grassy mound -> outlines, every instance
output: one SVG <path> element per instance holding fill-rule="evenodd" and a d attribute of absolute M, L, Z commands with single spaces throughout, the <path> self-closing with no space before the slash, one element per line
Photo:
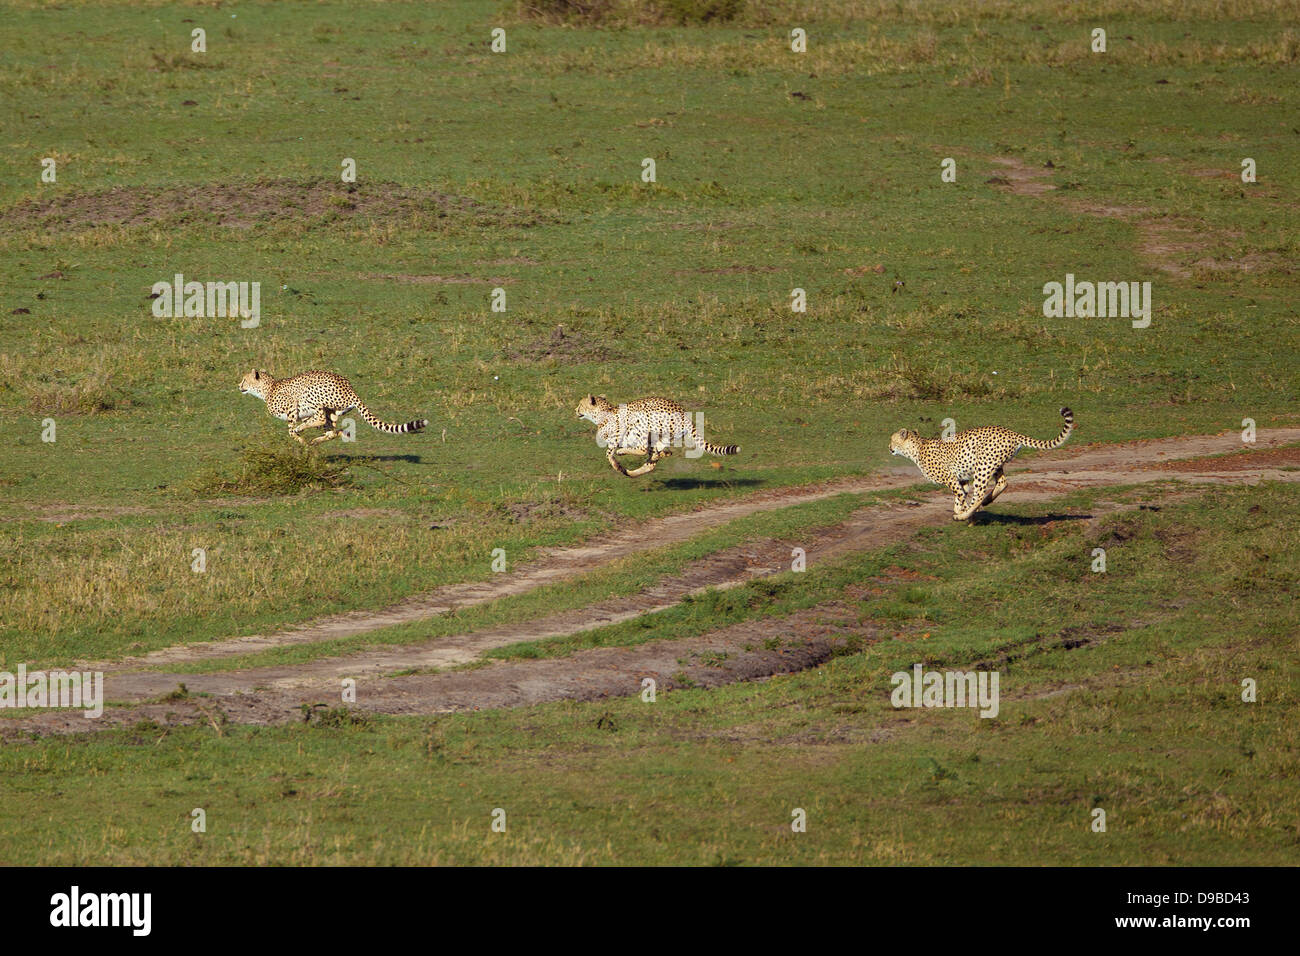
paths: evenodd
<path fill-rule="evenodd" d="M 240 453 L 237 461 L 207 467 L 194 476 L 189 483 L 189 489 L 198 497 L 227 494 L 255 496 L 270 495 L 288 495 L 350 486 L 354 483 L 346 466 L 325 460 L 314 452 L 305 449 L 262 446 L 246 446 Z"/>

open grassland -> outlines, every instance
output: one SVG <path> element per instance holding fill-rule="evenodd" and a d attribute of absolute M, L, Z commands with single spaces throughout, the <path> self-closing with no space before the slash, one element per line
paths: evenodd
<path fill-rule="evenodd" d="M 0 860 L 127 863 L 903 863 L 1284 864 L 1295 860 L 1299 806 L 1294 593 L 1300 550 L 1274 533 L 1274 522 L 1300 520 L 1295 494 L 1284 487 L 1193 493 L 1170 505 L 1158 488 L 1075 497 L 1068 512 L 1111 502 L 1167 501 L 1092 521 L 1051 520 L 1046 508 L 1019 508 L 964 535 L 929 533 L 910 545 L 852 559 L 815 580 L 812 574 L 756 584 L 757 606 L 722 596 L 691 609 L 694 627 L 724 626 L 744 611 L 781 617 L 810 602 L 845 628 L 868 621 L 879 628 L 878 640 L 846 642 L 823 667 L 759 683 L 661 693 L 654 704 L 631 698 L 425 718 L 388 718 L 337 710 L 289 727 L 166 727 L 152 722 L 74 739 L 11 740 L 0 751 L 0 771 L 7 783 Z M 894 710 L 889 676 L 918 662 L 929 668 L 997 667 L 1003 675 L 999 716 L 983 720 L 970 710 Z M 1105 574 L 1089 571 L 1091 547 L 1106 546 L 1113 562 Z M 190 832 L 192 808 L 207 810 L 208 832 Z M 807 833 L 790 832 L 791 810 L 808 811 Z M 1258 682 L 1258 703 L 1241 702 L 1241 681 Z M 507 811 L 507 833 L 489 831 L 493 809 Z M 1107 812 L 1107 833 L 1091 832 L 1092 809 Z"/>
<path fill-rule="evenodd" d="M 790 53 L 780 5 L 742 10 L 732 23 L 647 29 L 556 26 L 502 4 L 273 4 L 239 7 L 96 5 L 9 8 L 0 83 L 8 145 L 0 163 L 0 418 L 9 437 L 0 472 L 6 642 L 38 635 L 50 656 L 121 653 L 155 635 L 201 639 L 348 607 L 364 607 L 449 580 L 487 575 L 493 547 L 512 552 L 740 491 L 869 470 L 886 460 L 886 436 L 897 427 L 999 421 L 1032 433 L 1052 430 L 1058 404 L 1076 408 L 1083 440 L 1123 439 L 1293 420 L 1295 376 L 1296 43 L 1284 4 L 1256 4 L 1228 21 L 1218 5 L 1143 5 L 1107 14 L 1108 53 L 1089 53 L 1089 22 L 1047 3 L 1022 16 L 1002 3 L 950 14 L 928 4 L 792 7 L 814 37 L 806 56 Z M 361 431 L 357 445 L 330 444 L 320 454 L 352 480 L 346 488 L 302 497 L 250 494 L 251 501 L 207 503 L 248 442 L 263 451 L 284 445 L 283 428 L 235 386 L 254 364 L 281 375 L 317 366 L 342 371 L 379 415 L 433 419 L 418 438 Z M 743 446 L 720 472 L 676 459 L 642 482 L 615 481 L 572 406 L 589 390 L 620 400 L 663 391 L 707 413 L 707 435 Z M 1065 277 L 1153 282 L 1153 325 L 1137 331 L 1124 319 L 1043 319 L 1041 286 Z M 149 287 L 179 272 L 191 279 L 262 281 L 263 322 L 152 316 Z M 189 576 L 194 547 L 220 553 L 208 577 Z M 1261 181 L 1247 187 L 1237 176 L 1243 156 L 1258 162 Z M 189 53 L 188 32 L 203 21 L 209 52 Z M 508 53 L 487 51 L 492 26 L 506 26 Z M 58 183 L 39 183 L 40 159 L 58 159 Z M 359 164 L 355 186 L 338 181 L 343 157 Z M 506 289 L 507 313 L 490 312 L 489 289 Z M 939 161 L 957 159 L 957 182 L 940 183 Z M 657 183 L 640 182 L 642 158 L 657 159 Z M 790 311 L 791 289 L 807 290 L 808 312 Z M 57 442 L 40 441 L 45 418 L 57 423 Z M 528 510 L 526 528 L 502 509 Z"/>

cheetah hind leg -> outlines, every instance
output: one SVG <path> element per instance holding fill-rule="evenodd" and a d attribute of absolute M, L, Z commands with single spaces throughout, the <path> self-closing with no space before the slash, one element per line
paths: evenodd
<path fill-rule="evenodd" d="M 642 464 L 633 470 L 623 472 L 629 477 L 637 477 L 653 471 L 661 459 L 671 454 L 671 449 L 663 447 L 657 448 L 648 447 L 644 449 L 621 449 L 620 453 L 630 454 L 645 453 L 647 457 Z"/>
<path fill-rule="evenodd" d="M 665 457 L 665 453 L 660 451 L 656 451 L 650 453 L 642 465 L 632 470 L 624 473 L 631 477 L 636 477 L 653 471 L 660 459 Z"/>
<path fill-rule="evenodd" d="M 1008 480 L 1003 472 L 1000 468 L 996 474 L 996 482 L 993 488 L 983 502 L 983 506 L 985 507 L 992 503 L 1008 486 Z"/>
<path fill-rule="evenodd" d="M 337 429 L 339 413 L 332 411 L 323 411 L 325 419 L 321 426 L 326 429 L 325 433 L 315 438 L 308 444 L 313 446 L 333 439 L 339 437 L 341 433 Z"/>
<path fill-rule="evenodd" d="M 617 460 L 616 455 L 624 450 L 611 447 L 607 451 L 607 459 L 614 470 L 619 473 L 625 476 L 630 476 L 625 467 Z"/>
<path fill-rule="evenodd" d="M 955 479 L 949 487 L 953 492 L 954 497 L 953 506 L 953 520 L 961 520 L 960 515 L 964 508 L 967 495 L 967 484 Z"/>
<path fill-rule="evenodd" d="M 324 427 L 327 421 L 326 413 L 322 410 L 318 410 L 314 415 L 290 425 L 289 429 L 291 436 L 301 444 L 307 444 L 300 434 L 304 429 L 315 427 Z"/>
<path fill-rule="evenodd" d="M 967 499 L 968 505 L 961 511 L 953 516 L 958 520 L 968 520 L 985 502 L 992 490 L 993 480 L 991 475 L 986 478 L 981 478 L 973 481 Z"/>

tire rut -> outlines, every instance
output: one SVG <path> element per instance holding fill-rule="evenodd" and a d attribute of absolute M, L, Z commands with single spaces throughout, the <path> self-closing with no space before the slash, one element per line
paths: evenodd
<path fill-rule="evenodd" d="M 386 608 L 333 615 L 273 633 L 238 637 L 199 644 L 177 645 L 116 662 L 78 664 L 79 669 L 153 667 L 219 657 L 245 655 L 273 648 L 332 640 L 392 626 L 424 620 L 463 608 L 517 595 L 585 573 L 618 560 L 682 542 L 741 517 L 828 498 L 834 495 L 909 488 L 925 481 L 910 464 L 862 477 L 791 489 L 779 489 L 646 522 L 578 546 L 549 550 L 534 562 L 501 579 L 444 586 L 407 598 Z M 1238 451 L 1243 447 L 1236 432 L 1217 436 L 1195 436 L 1080 447 L 1035 455 L 1034 463 L 1059 464 L 1057 471 L 1069 481 L 1084 480 L 1093 482 L 1134 463 L 1150 463 Z M 1264 449 L 1300 441 L 1299 427 L 1259 430 L 1255 448 Z M 1010 477 L 1028 470 L 1024 465 L 1007 470 Z"/>
<path fill-rule="evenodd" d="M 720 551 L 642 592 L 508 626 L 441 638 L 432 643 L 369 649 L 348 657 L 206 674 L 184 674 L 127 669 L 140 661 L 104 665 L 106 699 L 135 706 L 108 710 L 92 729 L 165 715 L 169 722 L 213 721 L 214 708 L 237 722 L 274 723 L 301 718 L 303 706 L 338 697 L 340 679 L 351 676 L 365 687 L 362 708 L 389 713 L 429 713 L 636 693 L 644 676 L 656 677 L 661 686 L 708 686 L 816 665 L 833 653 L 831 640 L 798 630 L 806 622 L 798 615 L 737 625 L 746 636 L 739 644 L 727 637 L 731 627 L 697 637 L 657 641 L 633 647 L 584 649 L 562 658 L 497 662 L 472 670 L 390 676 L 399 671 L 455 667 L 478 660 L 483 651 L 515 643 L 565 636 L 665 609 L 710 587 L 732 587 L 788 568 L 791 542 L 769 540 Z M 1279 448 L 1300 439 L 1300 428 L 1260 432 L 1255 448 L 1269 450 L 1253 468 L 1250 453 L 1203 461 L 1200 469 L 1188 470 L 1186 458 L 1241 450 L 1236 434 L 1097 446 L 1037 457 L 1032 480 L 1012 483 L 1016 500 L 1045 502 L 1082 487 L 1162 481 L 1247 485 L 1262 480 L 1299 481 L 1300 472 L 1282 469 L 1300 464 L 1300 448 Z M 809 566 L 908 540 L 919 528 L 943 522 L 952 513 L 947 493 L 929 492 L 918 501 L 869 505 L 838 525 L 811 533 L 806 549 Z M 916 485 L 911 472 L 899 468 L 883 475 L 711 507 L 705 520 L 712 526 L 734 517 L 853 490 Z M 86 731 L 86 723 L 79 713 L 45 712 L 0 722 L 0 736 Z M 624 534 L 562 553 L 584 569 L 602 564 L 643 539 Z M 755 642 L 792 629 L 799 635 L 784 655 L 754 648 Z M 664 662 L 702 653 L 719 657 L 720 663 L 682 669 L 679 682 Z M 214 695 L 205 702 L 188 699 L 149 704 L 184 682 L 190 693 Z M 700 513 L 659 520 L 679 526 Z M 557 575 L 563 563 L 534 569 Z M 1164 466 L 1175 459 L 1184 463 L 1175 472 Z M 826 605 L 809 613 L 826 614 Z"/>

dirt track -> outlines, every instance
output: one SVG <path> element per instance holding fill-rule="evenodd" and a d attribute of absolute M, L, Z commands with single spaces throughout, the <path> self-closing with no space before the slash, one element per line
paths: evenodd
<path fill-rule="evenodd" d="M 643 677 L 653 677 L 661 690 L 688 682 L 700 686 L 755 679 L 816 665 L 830 656 L 834 641 L 855 632 L 871 639 L 832 605 L 778 620 L 759 620 L 690 639 L 654 641 L 634 647 L 586 650 L 561 658 L 491 663 L 471 669 L 388 677 L 396 672 L 451 667 L 475 662 L 488 648 L 573 634 L 673 606 L 689 593 L 735 585 L 789 568 L 791 542 L 767 540 L 723 550 L 642 592 L 500 628 L 444 637 L 420 645 L 373 647 L 343 658 L 326 658 L 295 665 L 195 674 L 142 669 L 355 635 L 394 624 L 414 622 L 582 574 L 629 555 L 680 542 L 739 517 L 836 495 L 917 485 L 921 476 L 909 464 L 864 478 L 760 494 L 661 519 L 578 547 L 555 550 L 506 579 L 440 588 L 385 609 L 333 616 L 284 632 L 165 649 L 119 663 L 80 665 L 79 669 L 104 670 L 107 699 L 136 705 L 111 709 L 92 723 L 76 712 L 48 712 L 0 720 L 0 735 L 82 731 L 150 719 L 168 722 L 280 722 L 302 718 L 302 705 L 338 704 L 341 678 L 358 680 L 357 708 L 387 713 L 430 713 L 638 693 Z M 1300 481 L 1300 448 L 1280 447 L 1300 440 L 1300 428 L 1261 430 L 1255 445 L 1244 453 L 1238 433 L 1069 448 L 1037 456 L 1013 470 L 1007 501 L 1048 501 L 1081 487 L 1164 481 L 1248 484 L 1263 480 Z M 876 549 L 908 539 L 921 526 L 950 523 L 951 503 L 948 493 L 937 490 L 919 495 L 920 501 L 865 507 L 840 524 L 817 532 L 813 546 L 803 541 L 810 567 L 848 553 Z M 213 696 L 152 703 L 183 683 L 193 692 Z"/>
<path fill-rule="evenodd" d="M 1140 255 L 1153 267 L 1181 279 L 1190 279 L 1196 272 L 1255 271 L 1277 264 L 1276 253 L 1258 253 L 1236 258 L 1226 254 L 1218 258 L 1208 253 L 1229 248 L 1234 236 L 1216 234 L 1200 221 L 1157 216 L 1145 207 L 1113 205 L 1065 198 L 1051 179 L 1056 170 L 1027 164 L 1018 157 L 990 157 L 996 173 L 986 182 L 1000 187 L 1013 194 L 1051 201 L 1073 213 L 1130 222 L 1134 227 Z M 1217 176 L 1225 174 L 1223 170 L 1198 170 L 1190 173 L 1199 176 Z"/>

